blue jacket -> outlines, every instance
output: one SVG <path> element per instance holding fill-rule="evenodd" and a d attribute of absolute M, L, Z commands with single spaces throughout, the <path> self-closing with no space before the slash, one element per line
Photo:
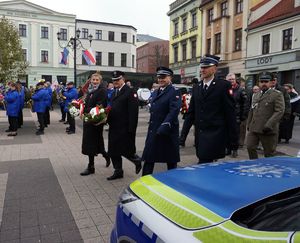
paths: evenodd
<path fill-rule="evenodd" d="M 19 91 L 20 106 L 19 108 L 20 110 L 24 108 L 25 98 L 25 90 L 23 86 L 22 85 L 20 92 Z"/>
<path fill-rule="evenodd" d="M 43 88 L 42 88 L 38 90 L 32 95 L 32 100 L 34 101 L 33 106 L 33 110 L 34 112 L 38 112 L 42 113 L 45 112 L 47 104 L 48 104 L 49 98 L 49 94 L 47 90 Z"/>
<path fill-rule="evenodd" d="M 79 98 L 78 97 L 78 93 L 76 88 L 74 87 L 70 89 L 67 89 L 64 93 L 63 91 L 63 96 L 65 96 L 66 97 L 65 104 L 64 108 L 65 112 L 68 112 L 68 107 L 72 100 Z"/>
<path fill-rule="evenodd" d="M 20 106 L 20 102 L 19 93 L 15 90 L 10 90 L 6 93 L 5 98 L 4 98 L 7 104 L 7 116 L 16 117 L 18 117 Z"/>
<path fill-rule="evenodd" d="M 48 93 L 48 98 L 46 102 L 47 107 L 50 107 L 52 102 L 52 91 L 51 87 L 47 87 L 46 89 Z"/>

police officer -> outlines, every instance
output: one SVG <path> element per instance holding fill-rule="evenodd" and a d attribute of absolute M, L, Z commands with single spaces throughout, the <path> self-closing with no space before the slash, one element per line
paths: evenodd
<path fill-rule="evenodd" d="M 112 164 L 113 162 L 114 171 L 113 175 L 107 178 L 107 180 L 113 180 L 123 178 L 122 160 L 122 156 L 123 156 L 131 161 L 135 164 L 137 175 L 141 169 L 141 160 L 136 154 L 136 148 L 135 143 L 136 131 L 138 120 L 138 102 L 137 95 L 134 90 L 125 84 L 124 72 L 120 71 L 113 71 L 112 74 L 112 79 L 115 90 L 113 97 L 111 101 L 111 109 L 108 115 L 107 121 L 109 125 L 108 142 L 108 153 L 111 158 Z"/>
<path fill-rule="evenodd" d="M 78 97 L 78 92 L 76 88 L 74 87 L 74 83 L 73 81 L 69 81 L 67 84 L 67 88 L 65 92 L 63 92 L 63 96 L 66 98 L 65 101 L 64 111 L 67 113 L 67 121 L 69 125 L 68 129 L 67 127 L 66 130 L 67 134 L 74 134 L 75 132 L 75 118 L 71 116 L 71 115 L 69 112 L 68 107 L 72 100 L 77 99 Z"/>
<path fill-rule="evenodd" d="M 236 131 L 236 123 L 234 99 L 233 100 L 231 85 L 228 81 L 216 78 L 215 76 L 220 57 L 208 54 L 201 59 L 200 64 L 201 80 L 199 84 L 195 84 L 192 91 L 192 96 L 188 112 L 188 119 L 192 119 L 195 125 L 195 138 L 196 154 L 199 160 L 199 163 L 211 162 L 224 157 L 227 147 L 236 147 L 238 143 L 238 135 Z"/>
<path fill-rule="evenodd" d="M 252 100 L 251 108 L 249 114 L 247 124 L 247 128 L 249 132 L 247 136 L 247 148 L 250 159 L 257 159 L 258 155 L 256 149 L 260 141 L 264 150 L 264 156 L 269 157 L 274 156 L 274 146 L 277 142 L 277 136 L 279 127 L 279 123 L 284 113 L 285 107 L 283 94 L 279 91 L 271 88 L 271 83 L 274 79 L 273 73 L 267 72 L 263 72 L 259 74 L 259 84 L 261 91 L 254 94 Z"/>
<path fill-rule="evenodd" d="M 164 67 L 158 67 L 156 71 L 157 73 L 158 83 L 160 87 L 153 92 L 150 107 L 150 119 L 147 136 L 142 158 L 145 161 L 143 169 L 143 175 L 153 174 L 154 162 L 162 163 L 166 163 L 169 170 L 177 167 L 177 163 L 180 161 L 179 148 L 179 125 L 178 116 L 181 106 L 181 98 L 180 91 L 174 88 L 171 84 L 173 73 L 171 69 Z"/>

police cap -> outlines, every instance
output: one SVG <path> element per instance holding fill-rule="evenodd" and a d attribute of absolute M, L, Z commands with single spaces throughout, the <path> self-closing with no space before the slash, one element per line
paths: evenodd
<path fill-rule="evenodd" d="M 200 68 L 202 68 L 214 66 L 218 66 L 220 58 L 220 57 L 214 55 L 206 54 L 205 57 L 204 55 L 200 61 Z"/>
<path fill-rule="evenodd" d="M 112 79 L 113 81 L 121 79 L 123 76 L 124 78 L 125 73 L 121 71 L 117 70 L 116 70 L 112 72 Z"/>
<path fill-rule="evenodd" d="M 173 76 L 173 71 L 170 69 L 166 67 L 161 66 L 157 68 L 156 71 L 157 77 L 164 76 Z"/>
<path fill-rule="evenodd" d="M 261 72 L 260 74 L 259 72 L 258 78 L 259 76 L 259 80 L 273 81 L 275 79 L 275 75 L 273 73 L 269 72 Z"/>

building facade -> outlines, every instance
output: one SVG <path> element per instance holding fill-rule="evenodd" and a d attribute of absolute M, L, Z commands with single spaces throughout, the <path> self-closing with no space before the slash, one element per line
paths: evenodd
<path fill-rule="evenodd" d="M 244 65 L 246 54 L 246 34 L 245 29 L 247 28 L 248 20 L 248 12 L 249 4 L 254 4 L 249 1 L 237 0 L 203 0 L 200 6 L 202 13 L 203 20 L 202 25 L 203 32 L 202 41 L 202 53 L 213 54 L 219 56 L 221 61 L 219 66 L 218 73 L 219 76 L 224 78 L 228 73 L 234 73 L 238 76 L 244 76 L 245 72 L 245 65 Z"/>
<path fill-rule="evenodd" d="M 275 0 L 261 5 L 257 8 L 251 8 L 252 21 L 249 26 L 248 35 L 246 67 L 249 85 L 254 85 L 257 79 L 257 74 L 262 71 L 270 71 L 276 73 L 280 84 L 291 83 L 295 85 L 296 89 L 300 90 L 300 1 L 296 0 Z"/>
<path fill-rule="evenodd" d="M 29 65 L 26 77 L 20 77 L 20 80 L 28 85 L 34 85 L 42 78 L 48 81 L 52 81 L 56 80 L 61 81 L 73 80 L 73 64 L 72 60 L 66 65 L 60 64 L 61 55 L 57 40 L 57 34 L 61 29 L 65 30 L 67 36 L 74 36 L 75 24 L 75 15 L 59 13 L 24 0 L 16 0 L 10 1 L 0 2 L 0 16 L 3 16 L 13 22 L 19 31 L 20 36 L 25 59 L 28 61 Z"/>
<path fill-rule="evenodd" d="M 146 73 L 155 73 L 158 66 L 162 66 L 169 67 L 169 41 L 163 40 L 159 41 L 155 41 L 149 42 L 137 48 L 137 72 Z"/>
<path fill-rule="evenodd" d="M 168 13 L 167 13 L 170 18 L 170 33 L 169 56 L 169 67 L 173 70 L 175 74 L 181 75 L 181 79 L 183 83 L 187 83 L 191 81 L 191 79 L 195 77 L 199 77 L 199 64 L 201 56 L 202 35 L 201 14 L 200 9 L 199 11 L 200 0 L 177 0 L 170 5 L 170 9 Z"/>
<path fill-rule="evenodd" d="M 136 36 L 137 32 L 135 28 L 132 26 L 117 24 L 76 19 L 76 29 L 80 29 L 80 40 L 84 48 L 80 51 L 90 48 L 90 44 L 97 63 L 89 66 L 81 54 L 77 55 L 77 64 L 78 73 L 89 70 L 112 71 L 116 69 L 126 72 L 136 72 Z M 91 44 L 89 41 L 88 37 L 90 34 L 93 36 Z"/>

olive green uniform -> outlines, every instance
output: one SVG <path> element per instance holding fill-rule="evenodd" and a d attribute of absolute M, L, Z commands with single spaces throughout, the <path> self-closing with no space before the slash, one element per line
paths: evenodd
<path fill-rule="evenodd" d="M 250 159 L 257 159 L 258 157 L 256 149 L 260 141 L 261 142 L 264 150 L 264 156 L 269 157 L 273 156 L 274 146 L 277 142 L 277 135 L 279 127 L 279 123 L 284 113 L 285 107 L 283 95 L 280 91 L 272 89 L 268 89 L 265 93 L 262 92 L 256 93 L 253 95 L 251 107 L 248 118 L 247 123 L 247 128 L 249 132 L 247 136 L 247 148 Z"/>

